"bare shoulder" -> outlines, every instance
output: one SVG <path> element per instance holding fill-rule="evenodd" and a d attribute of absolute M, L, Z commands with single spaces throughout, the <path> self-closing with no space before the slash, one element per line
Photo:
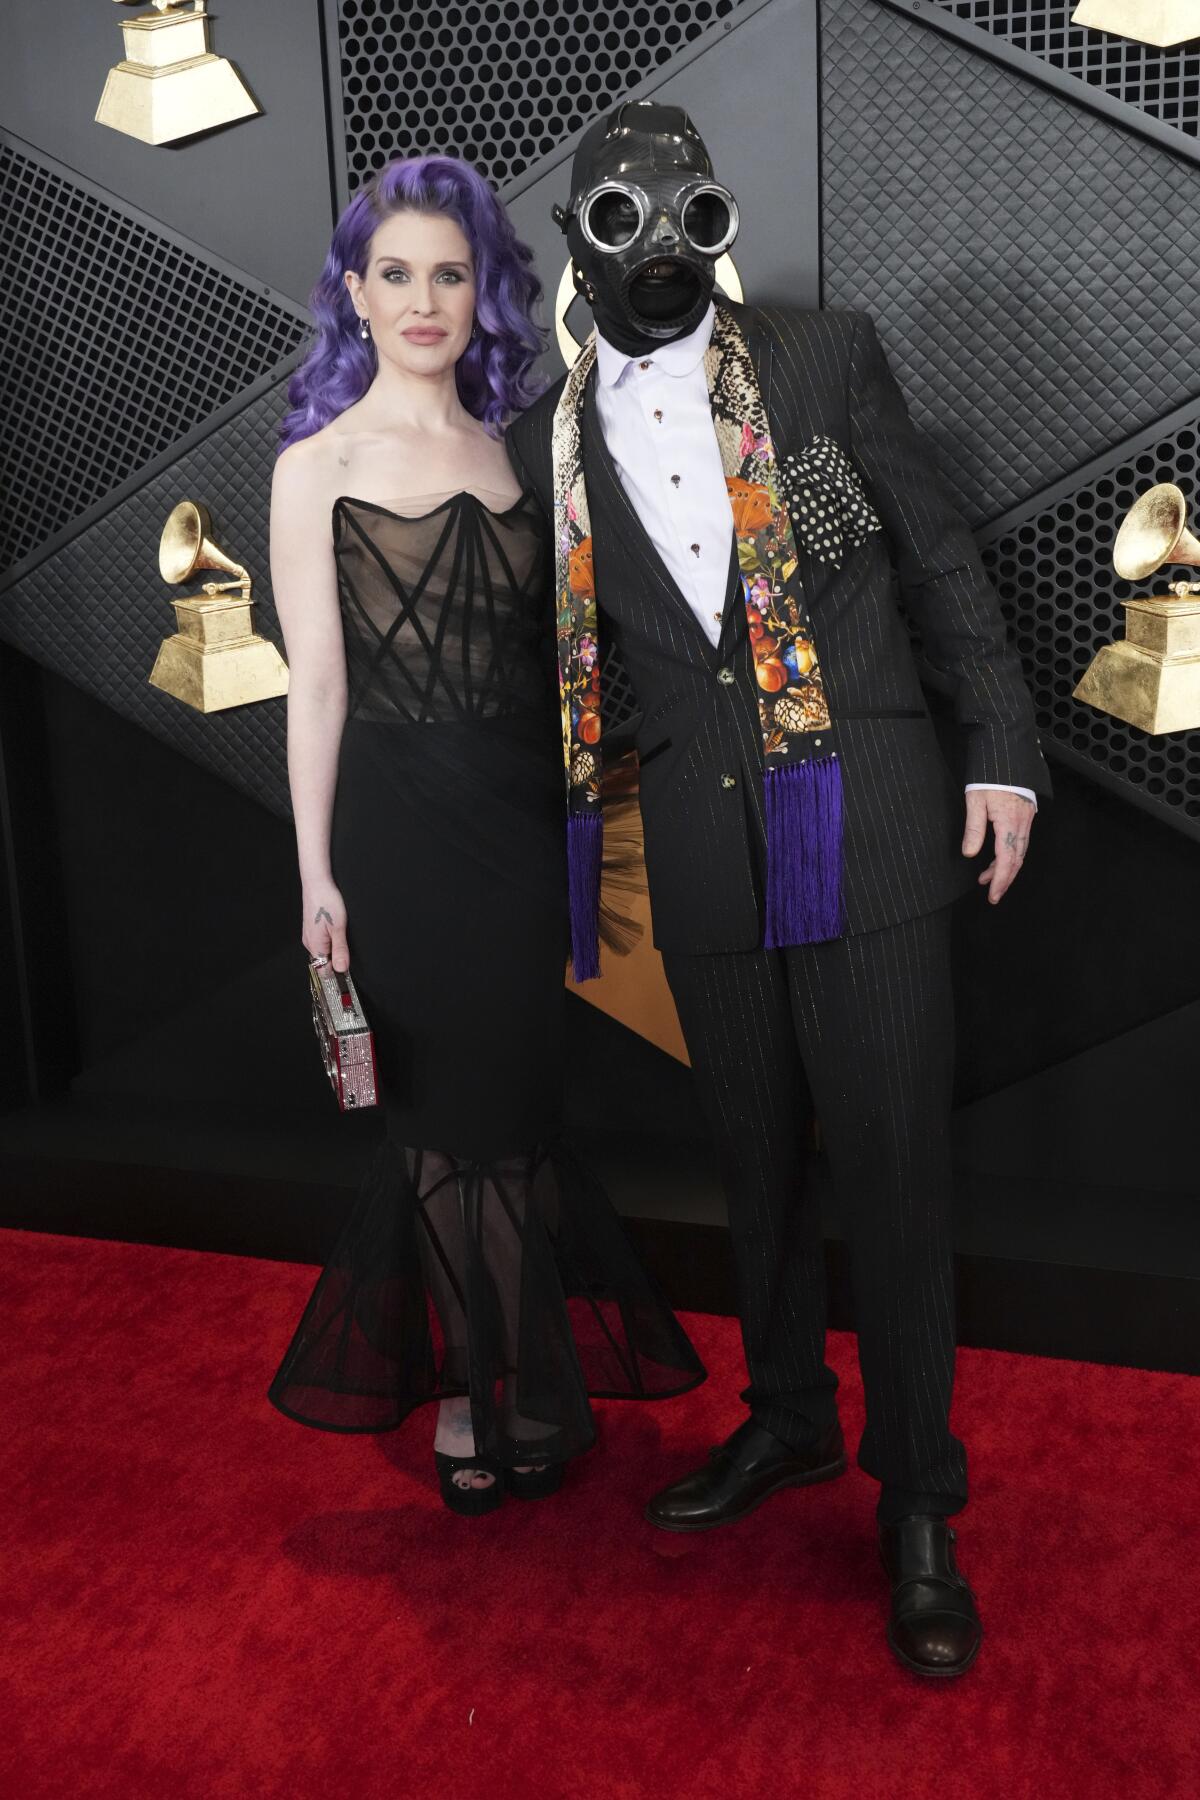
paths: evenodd
<path fill-rule="evenodd" d="M 339 443 L 339 434 L 328 426 L 287 446 L 276 458 L 272 475 L 271 504 L 273 511 L 282 511 L 295 518 L 307 517 L 330 506 L 340 490 L 339 477 L 344 468 L 345 454 Z"/>
<path fill-rule="evenodd" d="M 288 482 L 299 483 L 315 479 L 337 466 L 339 459 L 344 459 L 347 436 L 345 429 L 339 429 L 340 420 L 334 419 L 319 429 L 287 446 L 276 458 L 276 471 L 281 473 Z"/>

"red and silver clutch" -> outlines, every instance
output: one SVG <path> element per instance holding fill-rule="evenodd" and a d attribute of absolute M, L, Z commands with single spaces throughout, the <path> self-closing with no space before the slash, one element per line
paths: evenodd
<path fill-rule="evenodd" d="M 312 1017 L 327 1074 L 341 1110 L 357 1110 L 378 1104 L 378 1087 L 374 1040 L 349 971 L 336 971 L 327 963 L 322 968 L 310 960 L 308 967 L 312 997 Z"/>

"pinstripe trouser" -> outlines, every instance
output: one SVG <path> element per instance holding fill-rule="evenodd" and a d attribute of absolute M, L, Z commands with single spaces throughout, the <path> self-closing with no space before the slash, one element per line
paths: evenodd
<path fill-rule="evenodd" d="M 866 1418 L 858 1465 L 881 1482 L 880 1518 L 895 1518 L 912 1511 L 952 1515 L 966 1502 L 966 1453 L 947 1422 L 955 1362 L 949 1122 L 955 1050 L 949 906 L 880 930 L 790 949 L 696 955 L 664 953 L 664 963 L 715 1142 L 728 1202 L 749 1386 L 742 1396 L 760 1424 L 797 1448 L 811 1441 L 834 1420 L 836 1378 L 825 1362 L 826 1279 L 818 1208 L 803 1188 L 802 1157 L 814 1106 L 847 1224 Z"/>

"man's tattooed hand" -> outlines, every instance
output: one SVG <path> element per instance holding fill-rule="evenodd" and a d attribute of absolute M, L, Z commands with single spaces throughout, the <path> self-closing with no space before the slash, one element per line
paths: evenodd
<path fill-rule="evenodd" d="M 331 925 L 333 923 L 331 915 L 325 907 L 321 906 L 317 911 L 314 918 L 314 922 L 319 922 L 323 921 Z"/>
<path fill-rule="evenodd" d="M 988 901 L 994 905 L 1004 894 L 1022 867 L 1029 845 L 1035 806 L 1026 798 L 1009 789 L 969 788 L 966 794 L 966 821 L 962 846 L 963 855 L 973 857 L 984 848 L 989 824 L 994 834 L 994 856 L 990 864 L 978 876 L 979 884 L 988 890 Z"/>

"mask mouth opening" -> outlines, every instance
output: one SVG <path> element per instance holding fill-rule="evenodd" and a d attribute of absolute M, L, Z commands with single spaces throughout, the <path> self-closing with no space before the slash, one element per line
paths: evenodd
<path fill-rule="evenodd" d="M 641 264 L 630 277 L 625 288 L 626 302 L 640 318 L 654 324 L 668 323 L 686 317 L 704 296 L 707 285 L 693 265 L 675 257 L 657 257 Z"/>

